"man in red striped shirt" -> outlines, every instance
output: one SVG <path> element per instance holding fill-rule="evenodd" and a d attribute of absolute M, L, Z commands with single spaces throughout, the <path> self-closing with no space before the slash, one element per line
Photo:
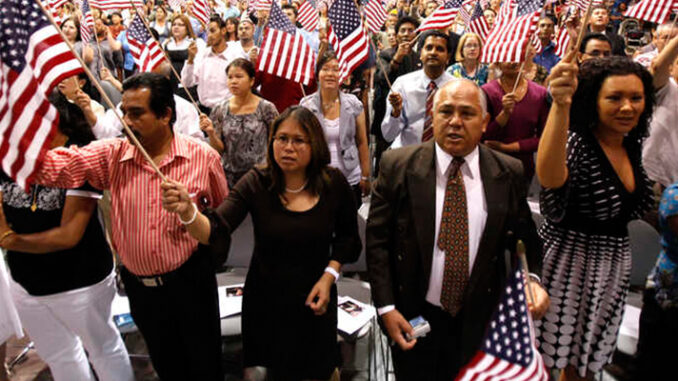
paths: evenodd
<path fill-rule="evenodd" d="M 121 273 L 130 304 L 132 317 L 146 341 L 154 367 L 162 380 L 224 380 L 221 365 L 221 336 L 213 257 L 190 236 L 180 220 L 173 214 L 163 210 L 161 203 L 161 179 L 132 143 L 123 138 L 96 141 L 82 148 L 60 148 L 48 152 L 35 179 L 35 183 L 60 188 L 77 188 L 88 182 L 97 189 L 111 189 L 112 244 L 120 256 L 122 266 Z M 183 135 L 173 133 L 172 125 L 176 119 L 174 101 L 169 80 L 157 74 L 143 73 L 129 79 L 123 85 L 122 108 L 124 119 L 164 176 L 186 183 L 197 206 L 202 209 L 219 205 L 229 192 L 218 154 L 206 145 Z"/>

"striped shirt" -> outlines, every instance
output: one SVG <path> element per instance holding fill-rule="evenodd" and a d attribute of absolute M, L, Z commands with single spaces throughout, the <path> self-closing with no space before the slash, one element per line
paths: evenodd
<path fill-rule="evenodd" d="M 78 188 L 88 181 L 94 188 L 111 190 L 111 214 L 113 246 L 120 256 L 122 264 L 133 274 L 146 276 L 166 273 L 180 267 L 198 247 L 198 241 L 191 237 L 175 214 L 163 209 L 161 203 L 161 179 L 142 155 L 127 139 L 108 139 L 96 141 L 84 147 L 59 148 L 48 151 L 34 181 L 43 185 L 62 188 Z M 173 139 L 170 150 L 158 166 L 165 177 L 182 182 L 186 187 L 192 199 L 201 209 L 207 206 L 217 207 L 227 195 L 228 190 L 219 155 L 209 147 L 188 137 L 176 134 Z"/>

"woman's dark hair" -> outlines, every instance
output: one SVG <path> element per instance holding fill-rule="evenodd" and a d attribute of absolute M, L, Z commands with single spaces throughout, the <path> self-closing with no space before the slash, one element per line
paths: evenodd
<path fill-rule="evenodd" d="M 167 108 L 171 109 L 171 117 L 169 123 L 171 130 L 176 120 L 176 110 L 174 97 L 171 83 L 169 79 L 159 74 L 148 72 L 136 74 L 123 82 L 123 92 L 147 87 L 150 91 L 149 100 L 149 107 L 156 117 L 164 117 L 168 111 Z"/>
<path fill-rule="evenodd" d="M 76 36 L 75 41 L 81 41 L 80 24 L 80 20 L 75 16 L 70 16 L 60 25 L 60 29 L 61 27 L 62 31 L 65 25 L 69 21 L 73 23 L 76 29 Z"/>
<path fill-rule="evenodd" d="M 75 104 L 71 102 L 59 91 L 56 89 L 49 95 L 49 100 L 55 107 L 59 114 L 59 121 L 58 128 L 60 132 L 67 136 L 70 144 L 75 144 L 80 146 L 85 145 L 96 139 L 88 122 L 82 110 Z"/>
<path fill-rule="evenodd" d="M 330 154 L 323 129 L 320 123 L 313 113 L 307 109 L 301 106 L 291 106 L 276 118 L 272 125 L 268 142 L 266 167 L 271 175 L 271 183 L 269 190 L 284 198 L 285 188 L 285 184 L 284 175 L 281 168 L 275 160 L 273 147 L 274 143 L 274 138 L 279 128 L 284 121 L 290 118 L 297 122 L 303 131 L 308 135 L 311 152 L 311 159 L 306 169 L 307 182 L 307 187 L 313 194 L 320 194 L 330 180 L 327 170 L 330 160 Z"/>
<path fill-rule="evenodd" d="M 337 56 L 336 55 L 333 51 L 326 50 L 323 55 L 319 58 L 316 64 L 315 72 L 315 76 L 317 80 L 319 77 L 319 73 L 323 66 L 330 61 L 334 60 L 338 60 Z"/>
<path fill-rule="evenodd" d="M 581 134 L 590 134 L 598 125 L 599 117 L 597 109 L 598 103 L 598 96 L 604 81 L 611 76 L 635 75 L 642 81 L 645 100 L 645 107 L 641 115 L 637 126 L 630 131 L 625 141 L 633 144 L 640 143 L 648 134 L 650 121 L 656 101 L 652 76 L 642 65 L 625 57 L 613 56 L 611 57 L 599 58 L 588 60 L 581 64 L 578 80 L 578 86 L 573 98 L 570 114 L 570 129 Z"/>
<path fill-rule="evenodd" d="M 256 71 L 253 63 L 248 60 L 243 58 L 237 58 L 228 65 L 226 69 L 227 76 L 229 71 L 233 67 L 240 68 L 244 70 L 250 78 L 254 78 L 256 74 Z"/>
<path fill-rule="evenodd" d="M 238 31 L 239 23 L 240 21 L 238 17 L 231 17 L 227 19 L 226 19 L 225 23 L 227 26 L 229 22 L 233 24 L 234 26 L 234 36 L 237 41 L 238 37 Z M 227 38 L 228 40 L 231 36 L 229 34 L 229 32 L 227 32 Z"/>

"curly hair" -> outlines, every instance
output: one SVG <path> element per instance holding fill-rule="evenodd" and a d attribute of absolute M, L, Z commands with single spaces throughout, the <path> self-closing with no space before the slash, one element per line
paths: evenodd
<path fill-rule="evenodd" d="M 599 119 L 598 110 L 598 96 L 604 81 L 611 76 L 635 75 L 642 81 L 645 101 L 645 107 L 639 119 L 638 123 L 624 140 L 640 144 L 644 138 L 648 136 L 649 126 L 656 100 L 651 74 L 641 65 L 625 57 L 614 56 L 609 57 L 592 59 L 582 63 L 579 73 L 578 86 L 574 95 L 570 115 L 570 130 L 582 134 L 589 134 L 597 127 Z"/>

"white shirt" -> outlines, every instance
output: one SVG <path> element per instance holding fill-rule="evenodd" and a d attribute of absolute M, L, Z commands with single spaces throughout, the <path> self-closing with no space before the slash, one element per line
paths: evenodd
<path fill-rule="evenodd" d="M 467 201 L 469 250 L 469 276 L 470 276 L 477 254 L 480 241 L 485 228 L 487 217 L 487 207 L 484 189 L 480 172 L 479 161 L 479 149 L 477 145 L 474 150 L 464 157 L 465 162 L 460 168 L 462 174 Z M 426 302 L 441 307 L 440 299 L 445 265 L 445 253 L 439 248 L 437 244 L 441 221 L 447 183 L 450 167 L 453 157 L 443 150 L 435 143 L 436 173 L 435 235 L 431 269 L 426 297 Z M 394 305 L 388 305 L 378 309 L 379 316 L 396 308 Z"/>
<path fill-rule="evenodd" d="M 392 85 L 392 90 L 388 93 L 395 92 L 400 94 L 403 100 L 401 113 L 399 117 L 395 118 L 391 116 L 393 108 L 387 99 L 386 113 L 381 125 L 382 133 L 386 141 L 393 141 L 391 147 L 394 148 L 415 144 L 419 144 L 421 140 L 426 112 L 426 108 L 427 88 L 431 80 L 425 73 L 423 69 L 421 69 L 398 77 Z M 434 81 L 439 89 L 446 83 L 456 78 L 446 72 L 437 77 Z"/>
<path fill-rule="evenodd" d="M 199 115 L 192 103 L 188 102 L 184 98 L 174 95 L 176 113 L 177 117 L 173 127 L 174 132 L 190 136 L 205 141 L 204 135 L 200 129 L 199 124 Z M 96 124 L 92 128 L 93 133 L 97 139 L 102 139 L 118 137 L 122 134 L 123 127 L 118 118 L 116 117 L 113 109 L 108 109 L 104 115 L 98 116 Z M 116 108 L 120 116 L 122 116 L 120 103 Z"/>
<path fill-rule="evenodd" d="M 187 60 L 181 72 L 182 81 L 187 88 L 197 85 L 197 90 L 200 101 L 204 106 L 211 108 L 215 107 L 219 102 L 231 96 L 227 83 L 226 68 L 230 62 L 226 54 L 227 49 L 218 54 L 214 53 L 211 47 L 196 55 L 194 64 L 189 64 Z"/>
<path fill-rule="evenodd" d="M 657 106 L 654 111 L 650 126 L 650 133 L 643 146 L 643 165 L 649 177 L 665 186 L 669 186 L 678 180 L 678 162 L 677 158 L 678 148 L 678 114 L 678 85 L 671 77 L 666 85 L 657 91 Z"/>
<path fill-rule="evenodd" d="M 228 43 L 225 54 L 229 63 L 238 58 L 243 58 L 249 60 L 249 51 L 257 45 L 252 45 L 248 51 L 246 52 L 242 46 L 241 41 L 232 41 Z"/>

